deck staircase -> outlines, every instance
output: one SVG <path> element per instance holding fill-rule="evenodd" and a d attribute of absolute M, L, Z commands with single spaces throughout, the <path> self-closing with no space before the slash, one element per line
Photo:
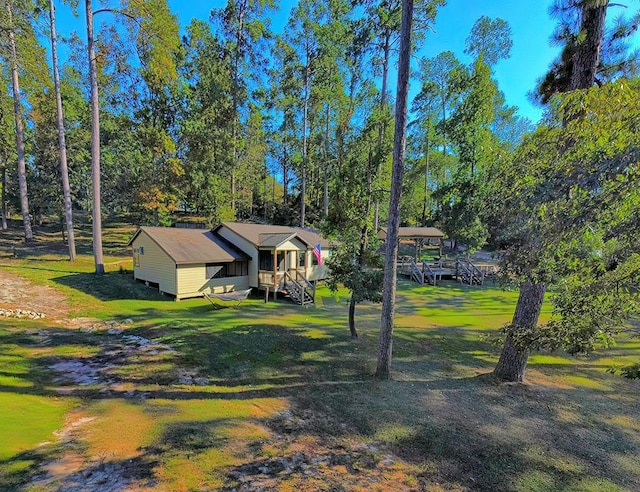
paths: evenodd
<path fill-rule="evenodd" d="M 437 274 L 430 266 L 427 261 L 422 261 L 420 265 L 411 257 L 401 258 L 401 263 L 399 266 L 398 271 L 402 274 L 408 275 L 414 281 L 422 285 L 427 284 L 436 285 Z"/>
<path fill-rule="evenodd" d="M 458 272 L 458 278 L 460 282 L 465 284 L 472 285 L 483 285 L 485 275 L 483 271 L 478 268 L 475 264 L 468 260 L 458 260 L 456 267 Z"/>
<path fill-rule="evenodd" d="M 305 278 L 302 274 L 298 272 L 295 274 L 295 278 L 288 272 L 286 272 L 282 279 L 281 287 L 279 285 L 279 291 L 283 292 L 295 303 L 302 306 L 315 304 L 315 286 Z"/>

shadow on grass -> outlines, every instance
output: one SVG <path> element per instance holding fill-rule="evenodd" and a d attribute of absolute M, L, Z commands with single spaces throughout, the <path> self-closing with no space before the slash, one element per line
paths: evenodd
<path fill-rule="evenodd" d="M 134 281 L 130 274 L 122 274 L 114 272 L 98 276 L 92 273 L 79 273 L 57 277 L 53 279 L 56 283 L 75 289 L 102 301 L 131 300 L 139 300 L 172 301 L 172 299 L 160 295 L 157 290 L 148 288 L 141 284 Z"/>
<path fill-rule="evenodd" d="M 163 306 L 162 320 L 130 328 L 125 332 L 158 340 L 176 350 L 175 360 L 134 358 L 126 371 L 111 376 L 120 384 L 143 386 L 132 398 L 123 390 L 100 393 L 94 388 L 76 388 L 69 394 L 90 399 L 133 399 L 147 411 L 153 412 L 153 400 L 199 400 L 209 403 L 274 398 L 286 400 L 291 419 L 281 415 L 256 419 L 277 437 L 274 447 L 284 440 L 297 443 L 308 439 L 320 446 L 342 446 L 347 440 L 372 443 L 384 450 L 372 457 L 374 469 L 388 452 L 394 460 L 411 465 L 419 482 L 418 489 L 441 483 L 441 488 L 471 490 L 588 490 L 583 479 L 606 485 L 611 490 L 638 490 L 640 469 L 620 468 L 617 464 L 640 453 L 640 438 L 606 419 L 611 415 L 622 415 L 634 421 L 640 418 L 639 407 L 617 397 L 633 383 L 615 380 L 606 391 L 558 389 L 521 385 L 497 385 L 488 377 L 468 377 L 476 371 L 490 372 L 498 349 L 480 339 L 480 331 L 446 327 L 397 330 L 393 365 L 400 379 L 382 382 L 371 379 L 377 337 L 365 328 L 359 341 L 350 340 L 346 327 L 337 329 L 338 306 L 328 315 L 325 310 L 305 310 L 293 305 L 260 305 L 254 300 L 240 309 L 212 310 L 204 300 L 201 305 L 184 303 Z M 195 421 L 188 418 L 167 423 L 140 459 L 143 479 L 156 461 L 163 463 L 174 457 L 197 459 L 210 450 L 226 453 L 236 451 L 236 444 L 220 430 L 246 418 L 222 419 Z M 269 444 L 269 437 L 247 438 L 255 447 L 241 456 L 242 466 L 221 465 L 231 489 L 237 485 L 237 473 L 260 475 L 266 467 L 274 480 L 286 480 L 285 469 L 276 467 L 261 446 Z M 178 384 L 175 372 L 179 366 L 193 368 L 208 381 L 204 386 Z M 1 391 L 37 391 L 45 395 L 54 394 L 43 384 L 41 366 L 23 377 L 40 383 L 35 389 L 3 387 Z M 99 341 L 97 334 L 85 334 L 79 340 L 63 339 L 66 346 L 88 346 Z M 0 339 L 0 344 L 38 345 L 37 338 L 24 335 L 20 338 Z M 139 319 L 152 318 L 161 313 L 143 307 Z M 349 472 L 351 477 L 370 476 L 376 469 Z M 344 466 L 329 460 L 326 467 Z M 37 363 L 45 365 L 50 362 L 45 356 Z M 104 297 L 120 299 L 107 291 Z M 265 318 L 277 318 L 278 322 L 268 323 Z M 410 304 L 419 304 L 411 295 Z"/>

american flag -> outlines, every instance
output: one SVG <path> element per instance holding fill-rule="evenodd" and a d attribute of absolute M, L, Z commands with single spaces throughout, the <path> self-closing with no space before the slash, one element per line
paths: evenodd
<path fill-rule="evenodd" d="M 323 265 L 323 263 L 321 253 L 321 246 L 322 245 L 318 244 L 314 247 L 313 252 L 313 253 L 315 257 L 317 260 L 318 265 Z"/>

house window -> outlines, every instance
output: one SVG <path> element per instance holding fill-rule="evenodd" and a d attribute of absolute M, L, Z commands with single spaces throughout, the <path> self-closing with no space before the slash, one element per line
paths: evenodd
<path fill-rule="evenodd" d="M 300 251 L 298 254 L 298 265 L 300 268 L 304 268 L 306 264 L 306 255 L 307 255 L 306 251 Z"/>
<path fill-rule="evenodd" d="M 259 250 L 259 269 L 266 271 L 273 271 L 273 252 L 268 250 Z"/>
<path fill-rule="evenodd" d="M 206 278 L 209 279 L 223 278 L 227 276 L 226 273 L 226 264 L 217 264 L 208 263 L 206 266 Z"/>
<path fill-rule="evenodd" d="M 235 261 L 235 262 L 227 264 L 227 277 L 242 276 L 248 276 L 248 261 Z"/>

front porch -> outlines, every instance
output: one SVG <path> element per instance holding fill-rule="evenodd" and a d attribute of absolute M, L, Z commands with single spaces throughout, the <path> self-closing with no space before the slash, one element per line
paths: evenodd
<path fill-rule="evenodd" d="M 308 281 L 305 275 L 308 258 L 308 253 L 306 245 L 299 241 L 295 241 L 300 244 L 291 243 L 284 249 L 283 245 L 271 248 L 262 247 L 259 252 L 258 289 L 265 292 L 265 302 L 269 299 L 269 294 L 273 292 L 273 299 L 276 300 L 278 292 L 289 296 L 291 300 L 300 305 L 306 305 L 315 303 L 315 284 Z"/>

